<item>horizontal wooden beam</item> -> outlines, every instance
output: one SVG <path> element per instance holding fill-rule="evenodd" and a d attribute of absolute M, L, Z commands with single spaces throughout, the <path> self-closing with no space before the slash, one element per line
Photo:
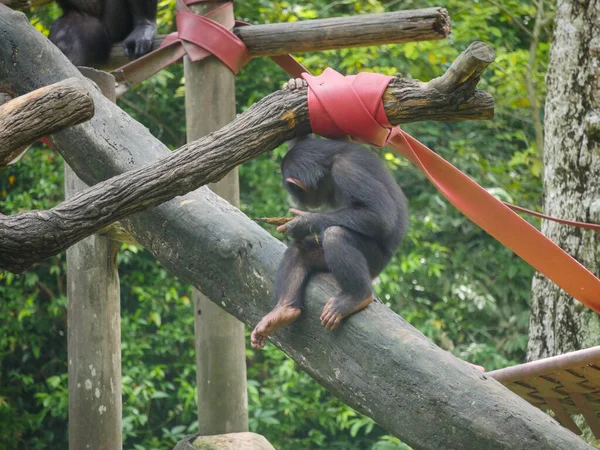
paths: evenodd
<path fill-rule="evenodd" d="M 394 12 L 292 22 L 236 27 L 233 31 L 246 45 L 252 57 L 269 56 L 363 46 L 373 46 L 385 44 L 444 39 L 448 37 L 451 29 L 450 19 L 446 9 L 439 7 Z M 105 67 L 113 69 L 121 66 L 129 62 L 120 43 L 113 47 L 109 61 Z M 157 36 L 154 41 L 153 49 L 157 49 L 164 36 Z"/>
<path fill-rule="evenodd" d="M 0 105 L 0 167 L 9 165 L 19 159 L 26 150 L 27 146 L 43 136 L 53 133 L 65 128 L 92 119 L 94 112 L 94 106 L 91 97 L 85 84 L 77 78 L 70 78 L 41 88 Z"/>

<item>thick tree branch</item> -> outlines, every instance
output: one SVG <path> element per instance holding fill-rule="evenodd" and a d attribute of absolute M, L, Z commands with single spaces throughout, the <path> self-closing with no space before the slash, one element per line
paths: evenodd
<path fill-rule="evenodd" d="M 545 414 L 509 391 L 498 383 L 438 348 L 398 316 L 378 302 L 348 319 L 341 329 L 332 333 L 323 330 L 318 319 L 322 307 L 336 289 L 326 278 L 320 277 L 310 282 L 304 317 L 288 329 L 278 332 L 272 341 L 295 359 L 300 367 L 349 405 L 366 414 L 412 447 L 422 449 L 515 449 L 542 450 L 561 449 L 578 450 L 590 447 Z M 273 307 L 270 291 L 277 267 L 285 247 L 240 212 L 204 187 L 152 209 L 129 216 L 122 222 L 158 260 L 182 279 L 190 281 L 213 301 L 244 322 L 253 325 Z M 96 114 L 90 121 L 55 134 L 53 139 L 61 153 L 83 181 L 90 185 L 169 156 L 169 150 L 149 134 L 147 130 L 93 90 Z M 0 41 L 11 44 L 0 46 L 0 80 L 9 81 L 16 92 L 22 94 L 71 76 L 81 76 L 76 69 L 27 22 L 25 17 L 0 6 Z M 252 133 L 267 132 L 266 145 L 275 145 L 277 130 L 262 129 L 259 123 L 251 123 Z M 229 145 L 241 146 L 233 137 L 216 133 L 206 140 L 206 149 L 215 139 L 223 139 L 223 150 Z M 288 112 L 302 97 L 279 92 L 272 95 L 284 101 Z M 292 136 L 293 117 L 288 116 L 275 121 L 275 126 L 285 128 L 285 139 Z M 218 156 L 213 153 L 213 158 L 229 160 L 237 155 Z M 33 70 L 34 64 L 47 70 Z M 302 133 L 309 128 L 304 123 Z"/>
<path fill-rule="evenodd" d="M 20 157 L 21 153 L 25 151 L 28 145 L 45 135 L 50 134 L 70 126 L 89 120 L 94 115 L 94 105 L 85 85 L 78 78 L 71 78 L 36 90 L 12 100 L 0 106 L 0 167 L 10 164 L 14 160 Z"/>
<path fill-rule="evenodd" d="M 479 81 L 481 76 L 489 64 L 493 62 L 495 58 L 495 54 L 492 48 L 488 45 L 482 42 L 474 42 L 469 48 L 458 56 L 444 75 L 432 80 L 428 83 L 430 87 L 442 93 L 452 95 L 459 89 L 468 90 L 467 95 L 470 95 Z"/>
<path fill-rule="evenodd" d="M 86 190 L 48 211 L 26 212 L 12 216 L 0 216 L 0 268 L 18 272 L 43 259 L 63 251 L 74 243 L 106 226 L 131 214 L 157 205 L 178 195 L 182 195 L 205 184 L 217 181 L 236 166 L 278 146 L 299 131 L 309 132 L 309 123 L 306 89 L 294 92 L 280 91 L 270 95 L 254 105 L 228 125 L 206 137 L 186 145 L 166 158 L 149 165 L 117 176 Z M 390 122 L 394 124 L 423 120 L 456 120 L 486 118 L 493 112 L 493 100 L 486 93 L 472 94 L 480 74 L 493 58 L 483 59 L 476 56 L 489 47 L 477 42 L 463 53 L 452 67 L 452 75 L 426 83 L 404 79 L 393 79 L 385 93 L 385 106 Z M 443 87 L 443 91 L 437 91 L 435 85 Z"/>

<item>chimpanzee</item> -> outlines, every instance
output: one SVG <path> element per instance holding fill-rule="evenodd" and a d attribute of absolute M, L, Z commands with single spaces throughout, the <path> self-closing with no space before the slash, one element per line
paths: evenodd
<path fill-rule="evenodd" d="M 276 229 L 294 239 L 286 251 L 277 273 L 274 289 L 276 307 L 261 320 L 252 333 L 251 340 L 253 348 L 263 348 L 268 336 L 297 319 L 302 312 L 304 291 L 309 277 L 313 272 L 326 271 L 331 272 L 339 284 L 340 292 L 326 303 L 320 318 L 321 325 L 331 330 L 337 328 L 343 318 L 366 307 L 373 300 L 372 281 L 389 262 L 408 227 L 408 208 L 405 196 L 379 157 L 361 145 L 342 140 L 327 140 L 308 137 L 299 140 L 285 156 L 281 166 L 284 186 L 294 200 L 313 212 L 289 209 L 296 218 Z M 305 86 L 300 80 L 289 80 L 288 89 Z"/>
<path fill-rule="evenodd" d="M 156 29 L 157 0 L 58 0 L 64 14 L 54 23 L 51 29 L 49 38 L 68 58 L 76 66 L 87 66 L 106 62 L 113 44 L 122 40 L 126 55 L 131 59 L 140 57 L 150 50 Z"/>

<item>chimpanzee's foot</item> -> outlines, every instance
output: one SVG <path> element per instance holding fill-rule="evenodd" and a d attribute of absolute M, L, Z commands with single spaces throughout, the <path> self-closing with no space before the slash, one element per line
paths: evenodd
<path fill-rule="evenodd" d="M 482 366 L 470 363 L 467 361 L 468 364 L 477 370 L 481 372 L 485 372 L 486 371 L 484 367 Z"/>
<path fill-rule="evenodd" d="M 330 298 L 324 308 L 320 317 L 321 325 L 330 330 L 335 330 L 344 318 L 353 313 L 365 308 L 368 304 L 372 302 L 374 298 L 372 293 L 361 301 L 358 301 L 354 298 L 348 295 L 341 295 Z"/>
<path fill-rule="evenodd" d="M 266 343 L 267 337 L 271 335 L 280 329 L 294 322 L 301 315 L 301 309 L 287 305 L 282 306 L 278 305 L 260 321 L 251 334 L 251 344 L 253 348 L 258 349 L 263 348 Z"/>

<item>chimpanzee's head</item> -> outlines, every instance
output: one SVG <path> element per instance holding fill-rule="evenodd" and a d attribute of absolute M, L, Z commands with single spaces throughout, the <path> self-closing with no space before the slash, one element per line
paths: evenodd
<path fill-rule="evenodd" d="M 325 148 L 330 141 L 311 138 L 301 138 L 294 141 L 291 149 L 283 159 L 281 167 L 283 181 L 283 185 L 295 202 L 304 207 L 311 209 L 318 208 L 332 202 L 331 178 L 330 174 L 333 154 Z"/>

